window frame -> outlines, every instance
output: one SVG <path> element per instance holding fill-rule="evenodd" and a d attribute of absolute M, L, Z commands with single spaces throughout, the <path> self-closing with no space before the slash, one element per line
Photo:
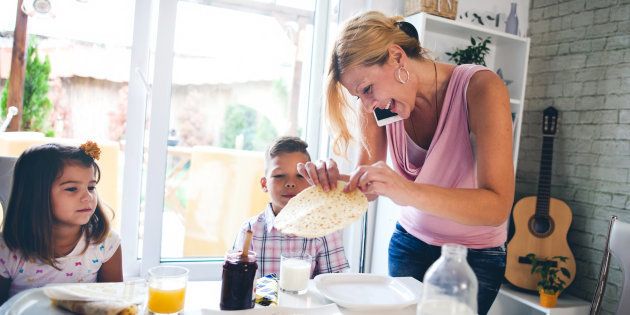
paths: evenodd
<path fill-rule="evenodd" d="M 136 0 L 131 61 L 131 74 L 129 82 L 129 101 L 126 131 L 125 162 L 123 178 L 122 215 L 121 232 L 123 240 L 123 258 L 125 277 L 134 277 L 145 276 L 149 268 L 162 264 L 175 263 L 190 269 L 190 280 L 220 280 L 223 259 L 161 259 L 162 231 L 168 135 L 171 99 L 174 41 L 178 1 L 166 0 Z M 313 45 L 307 114 L 306 139 L 311 157 L 327 157 L 329 144 L 326 128 L 322 128 L 325 69 L 330 27 L 330 0 L 317 0 L 315 6 Z M 138 259 L 140 214 L 143 173 L 142 168 L 145 138 L 145 121 L 149 121 L 147 172 L 144 219 L 144 230 L 142 250 L 142 259 Z M 148 72 L 150 68 L 150 40 L 153 5 L 158 5 L 157 16 L 157 29 L 155 46 L 154 73 L 151 86 L 147 85 Z M 347 252 L 348 259 L 352 261 L 350 254 L 355 255 L 353 250 Z M 346 240 L 346 244 L 354 244 L 352 240 Z M 150 120 L 145 116 L 150 112 Z M 353 232 L 351 238 L 355 237 Z"/>
<path fill-rule="evenodd" d="M 138 257 L 138 240 L 141 202 L 140 198 L 142 191 L 142 169 L 144 152 L 145 122 L 148 103 L 150 99 L 151 89 L 147 81 L 149 71 L 150 51 L 151 18 L 154 0 L 135 0 L 133 36 L 131 55 L 126 128 L 123 176 L 121 210 L 121 228 L 123 263 L 123 269 L 126 276 L 140 276 L 140 261 Z"/>

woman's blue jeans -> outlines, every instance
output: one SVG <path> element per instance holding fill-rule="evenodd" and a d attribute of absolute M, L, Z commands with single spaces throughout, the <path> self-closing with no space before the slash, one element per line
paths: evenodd
<path fill-rule="evenodd" d="M 390 276 L 410 276 L 420 281 L 422 281 L 426 271 L 441 255 L 441 247 L 430 245 L 420 240 L 407 232 L 401 225 L 397 223 L 396 228 L 390 241 L 388 265 Z M 506 255 L 505 248 L 502 246 L 483 249 L 469 249 L 467 255 L 467 260 L 476 275 L 479 284 L 478 291 L 478 315 L 486 315 L 496 297 L 504 276 Z"/>

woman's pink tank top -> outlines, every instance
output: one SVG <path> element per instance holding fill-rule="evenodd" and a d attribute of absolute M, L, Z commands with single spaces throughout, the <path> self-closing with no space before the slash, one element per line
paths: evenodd
<path fill-rule="evenodd" d="M 455 68 L 448 85 L 437 128 L 428 150 L 423 149 L 414 143 L 405 131 L 403 120 L 386 126 L 389 150 L 395 169 L 406 178 L 415 182 L 451 188 L 477 188 L 476 165 L 473 146 L 469 130 L 466 91 L 470 79 L 476 71 L 490 70 L 482 66 L 474 65 L 460 65 Z M 441 246 L 446 243 L 456 243 L 472 248 L 486 248 L 504 245 L 507 235 L 507 221 L 498 226 L 471 226 L 461 224 L 429 214 L 412 207 L 403 207 L 399 223 L 412 235 L 429 244 Z"/>

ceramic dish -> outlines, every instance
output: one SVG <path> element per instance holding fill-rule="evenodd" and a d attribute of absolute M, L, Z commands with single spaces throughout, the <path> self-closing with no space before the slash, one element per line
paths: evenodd
<path fill-rule="evenodd" d="M 69 314 L 73 314 L 71 313 L 51 306 L 50 299 L 46 296 L 41 288 L 37 288 L 24 291 L 14 296 L 6 302 L 0 308 L 0 314 L 15 315 L 27 315 L 48 314 L 52 315 Z"/>
<path fill-rule="evenodd" d="M 315 284 L 320 293 L 328 299 L 345 308 L 357 310 L 373 310 L 400 309 L 410 305 L 415 304 L 419 301 L 420 292 L 414 292 L 397 280 L 391 277 L 387 276 L 368 274 L 322 274 L 315 277 Z"/>

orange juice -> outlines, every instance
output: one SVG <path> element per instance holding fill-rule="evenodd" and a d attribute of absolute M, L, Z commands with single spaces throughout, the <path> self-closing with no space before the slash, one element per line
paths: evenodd
<path fill-rule="evenodd" d="M 155 313 L 176 313 L 183 310 L 184 306 L 186 287 L 174 290 L 166 290 L 149 287 L 149 291 L 148 306 L 149 310 Z"/>

